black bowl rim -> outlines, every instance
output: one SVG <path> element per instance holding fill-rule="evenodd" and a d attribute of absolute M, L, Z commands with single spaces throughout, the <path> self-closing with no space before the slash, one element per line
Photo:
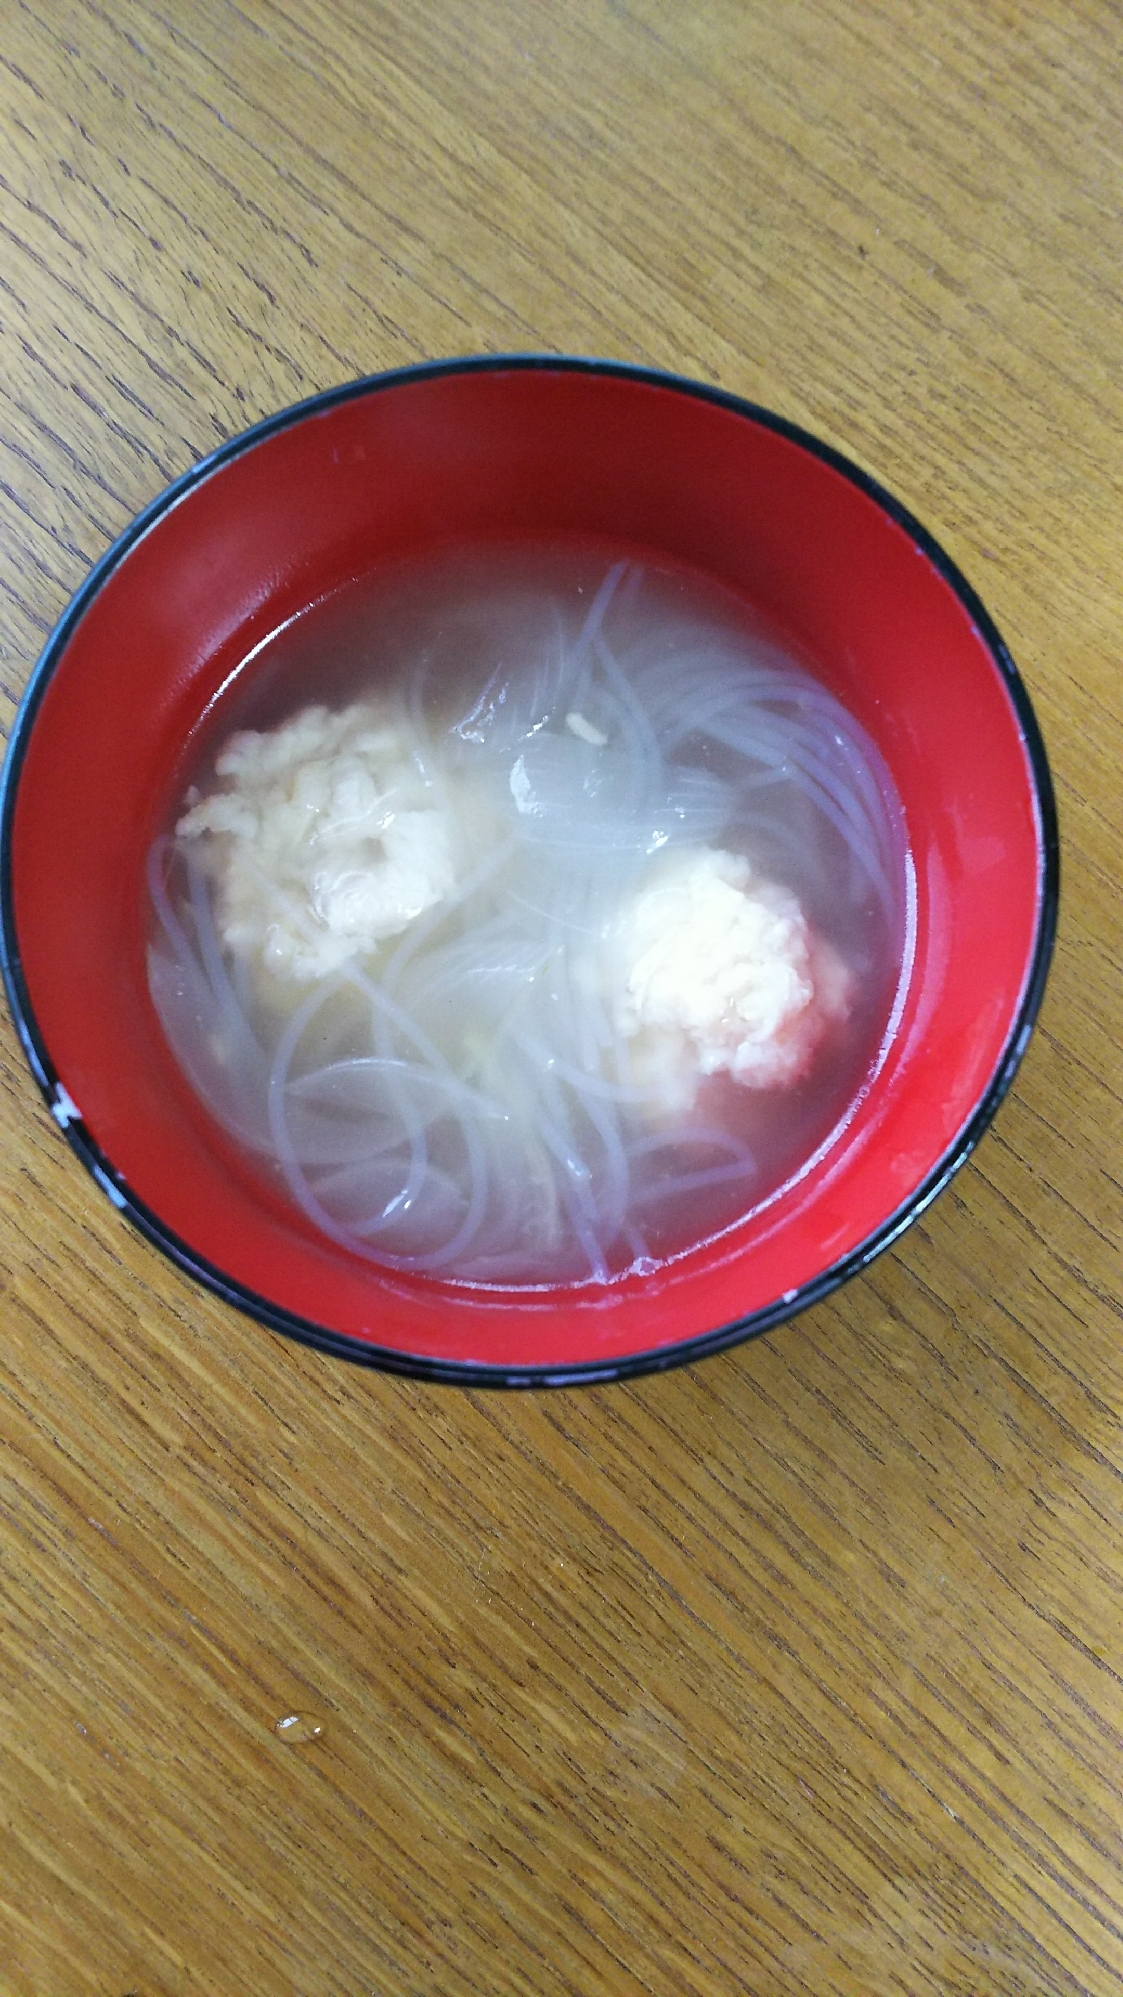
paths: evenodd
<path fill-rule="evenodd" d="M 0 963 L 10 1010 L 33 1075 L 70 1146 L 117 1209 L 159 1250 L 194 1280 L 261 1324 L 325 1353 L 432 1383 L 474 1387 L 541 1388 L 608 1383 L 691 1363 L 770 1330 L 826 1298 L 900 1238 L 943 1189 L 979 1143 L 1007 1093 L 1026 1049 L 1043 997 L 1055 940 L 1059 894 L 1059 845 L 1054 790 L 1041 732 L 1026 688 L 1005 643 L 978 595 L 939 543 L 892 494 L 843 454 L 786 418 L 725 390 L 670 372 L 621 361 L 544 353 L 511 353 L 436 360 L 354 379 L 293 404 L 241 432 L 192 466 L 143 509 L 95 564 L 46 641 L 17 710 L 0 779 Z M 986 643 L 1012 704 L 1031 770 L 1041 833 L 1038 915 L 1034 947 L 1020 1005 L 995 1072 L 972 1117 L 916 1191 L 852 1252 L 777 1302 L 700 1336 L 611 1360 L 560 1366 L 505 1366 L 401 1352 L 330 1330 L 276 1305 L 225 1274 L 177 1237 L 129 1186 L 84 1126 L 57 1074 L 34 1013 L 22 969 L 12 887 L 12 828 L 20 774 L 40 703 L 80 618 L 135 542 L 184 495 L 231 460 L 289 426 L 356 398 L 442 374 L 537 370 L 615 377 L 687 394 L 716 404 L 784 437 L 844 475 L 901 527 L 956 594 Z"/>

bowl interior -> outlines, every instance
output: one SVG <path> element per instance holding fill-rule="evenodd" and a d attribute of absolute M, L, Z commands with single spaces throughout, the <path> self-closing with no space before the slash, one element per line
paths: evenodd
<path fill-rule="evenodd" d="M 10 838 L 9 940 L 28 1030 L 51 1082 L 60 1082 L 124 1195 L 180 1258 L 270 1315 L 404 1360 L 505 1369 L 615 1368 L 643 1354 L 650 1363 L 730 1327 L 787 1313 L 894 1232 L 967 1149 L 1018 1048 L 1028 989 L 1041 961 L 1046 837 L 1029 710 L 977 605 L 917 528 L 850 470 L 773 420 L 681 384 L 624 370 L 542 364 L 451 367 L 363 384 L 261 427 L 165 497 L 101 566 L 47 651 L 23 728 Z M 650 1277 L 536 1295 L 468 1292 L 427 1277 L 380 1276 L 266 1201 L 194 1101 L 167 1048 L 146 991 L 144 862 L 158 814 L 187 743 L 249 651 L 312 601 L 380 563 L 450 539 L 592 533 L 691 564 L 744 593 L 791 636 L 880 745 L 904 803 L 915 878 L 915 939 L 893 1039 L 877 1076 L 829 1151 L 740 1228 Z"/>

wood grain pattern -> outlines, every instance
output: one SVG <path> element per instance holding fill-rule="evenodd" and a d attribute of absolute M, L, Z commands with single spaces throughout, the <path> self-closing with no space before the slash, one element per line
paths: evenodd
<path fill-rule="evenodd" d="M 323 1361 L 256 1328 L 189 1286 L 116 1219 L 40 1107 L 9 1025 L 0 1036 L 0 1990 L 4 1997 L 796 1997 L 1104 1997 L 1123 1988 L 1123 1350 L 1120 1334 L 1120 522 L 1123 17 L 1109 0 L 786 0 L 772 8 L 734 0 L 491 0 L 7 0 L 0 12 L 0 697 L 5 725 L 43 638 L 93 559 L 170 477 L 259 415 L 345 377 L 427 355 L 525 348 L 618 354 L 701 375 L 807 423 L 890 485 L 940 537 L 980 589 L 1031 685 L 1058 777 L 1066 866 L 1061 946 L 1041 1026 L 1015 1091 L 974 1161 L 895 1253 L 801 1321 L 726 1358 L 632 1387 L 509 1398 L 425 1390 Z M 273 1728 L 289 1712 L 320 1722 L 321 1740 L 292 1747 Z"/>

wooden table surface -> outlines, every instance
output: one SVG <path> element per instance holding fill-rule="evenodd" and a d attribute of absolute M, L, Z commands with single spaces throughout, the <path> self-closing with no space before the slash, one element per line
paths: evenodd
<path fill-rule="evenodd" d="M 1119 1006 L 1123 16 L 1114 0 L 521 0 L 5 0 L 0 10 L 0 686 L 6 723 L 44 637 L 94 558 L 171 477 L 252 420 L 327 384 L 423 356 L 533 348 L 627 356 L 713 380 L 811 427 L 885 482 L 933 529 L 981 592 L 1023 669 L 1054 760 L 1066 852 L 1061 941 L 1042 1021 L 1014 1091 L 970 1166 L 900 1245 L 824 1307 L 731 1355 L 633 1386 L 512 1397 L 429 1389 L 329 1362 L 257 1327 L 191 1286 L 122 1224 L 57 1136 L 4 1020 L 0 1234 L 0 1993 L 12 1997 L 684 1997 L 688 1993 L 1022 1997 L 1123 1990 L 1123 1345 L 1120 1334 Z M 309 1739 L 274 1732 L 293 1713 Z"/>

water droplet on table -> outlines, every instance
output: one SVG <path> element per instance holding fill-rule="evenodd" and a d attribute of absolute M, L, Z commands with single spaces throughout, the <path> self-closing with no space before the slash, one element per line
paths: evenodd
<path fill-rule="evenodd" d="M 274 1731 L 280 1739 L 288 1744 L 299 1745 L 322 1739 L 325 1731 L 323 1723 L 309 1716 L 293 1713 L 281 1717 L 275 1723 Z"/>

